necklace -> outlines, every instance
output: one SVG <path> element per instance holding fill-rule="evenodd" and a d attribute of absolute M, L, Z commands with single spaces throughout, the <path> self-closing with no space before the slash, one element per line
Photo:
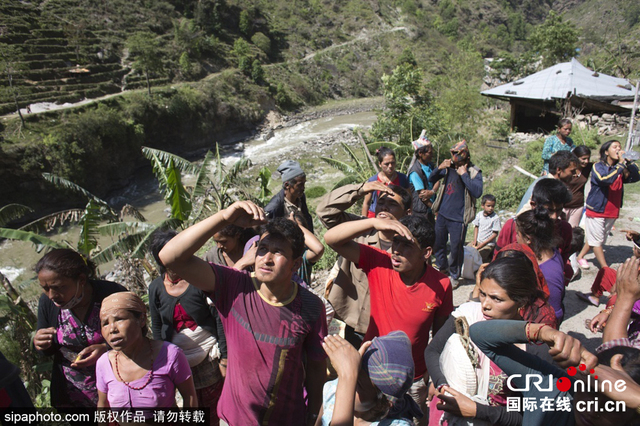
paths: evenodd
<path fill-rule="evenodd" d="M 182 282 L 182 278 L 178 277 L 175 280 L 170 278 L 169 274 L 165 274 L 165 276 L 168 282 L 173 286 L 177 285 L 181 280 Z"/>
<path fill-rule="evenodd" d="M 149 375 L 147 381 L 140 387 L 136 387 L 132 386 L 127 382 L 124 381 L 119 373 L 118 358 L 120 351 L 117 351 L 115 355 L 115 361 L 116 371 L 118 378 L 124 385 L 133 390 L 141 390 L 145 388 L 149 384 L 153 377 L 153 361 L 152 366 L 148 373 Z M 152 352 L 151 340 L 148 339 L 150 354 L 151 356 Z"/>

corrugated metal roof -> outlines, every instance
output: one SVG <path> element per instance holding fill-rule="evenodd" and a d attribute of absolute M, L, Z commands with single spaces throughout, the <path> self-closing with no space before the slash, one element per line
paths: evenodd
<path fill-rule="evenodd" d="M 594 72 L 585 67 L 574 58 L 569 62 L 561 63 L 521 79 L 481 92 L 482 95 L 503 98 L 521 98 L 543 100 L 565 99 L 568 94 L 585 98 L 590 98 L 606 100 L 633 98 L 634 94 L 634 88 L 628 80 Z"/>

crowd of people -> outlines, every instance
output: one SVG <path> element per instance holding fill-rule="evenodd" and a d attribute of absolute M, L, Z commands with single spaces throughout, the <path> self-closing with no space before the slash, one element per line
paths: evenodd
<path fill-rule="evenodd" d="M 91 260 L 69 249 L 50 250 L 35 266 L 42 289 L 34 347 L 53 358 L 52 401 L 53 407 L 151 408 L 176 406 L 176 389 L 184 407 L 209 407 L 211 425 L 461 425 L 629 424 L 640 421 L 640 282 L 640 234 L 629 232 L 636 258 L 627 260 L 617 273 L 607 266 L 603 247 L 622 205 L 624 183 L 640 181 L 639 167 L 624 158 L 618 140 L 602 144 L 598 161 L 592 164 L 590 150 L 571 141 L 571 121 L 563 120 L 543 148 L 544 173 L 524 194 L 515 217 L 502 224 L 495 211 L 501 200 L 483 192 L 482 171 L 472 163 L 468 143 L 463 140 L 451 147 L 450 156 L 435 166 L 433 144 L 423 135 L 413 143 L 415 158 L 405 175 L 397 171 L 395 151 L 381 147 L 377 154 L 380 171 L 365 182 L 338 187 L 323 197 L 314 213 L 327 230 L 323 240 L 339 257 L 319 295 L 310 288 L 312 268 L 326 249 L 316 236 L 304 193 L 306 175 L 298 163 L 289 159 L 280 166 L 282 189 L 264 209 L 249 201 L 239 201 L 181 232 L 158 230 L 149 247 L 160 274 L 148 288 L 148 307 L 140 296 L 113 282 L 97 280 Z M 604 291 L 612 294 L 606 309 L 589 323 L 593 331 L 604 330 L 602 345 L 592 355 L 574 338 L 557 330 L 565 317 L 564 290 L 579 269 L 591 267 L 583 257 L 592 249 L 601 270 L 590 294 L 580 295 L 588 303 L 599 305 Z M 468 224 L 475 228 L 466 249 L 476 250 L 482 260 L 469 301 L 455 308 L 452 291 L 461 284 Z M 514 401 L 550 398 L 568 410 L 514 409 Z M 625 401 L 621 412 L 581 411 L 579 403 L 598 401 Z M 610 381 L 623 380 L 626 388 L 602 387 L 589 393 L 575 383 L 587 383 L 592 375 Z M 334 316 L 345 325 L 342 335 L 327 335 Z M 538 373 L 550 386 L 529 386 L 525 378 Z M 212 239 L 217 244 L 201 258 L 195 254 Z M 592 186 L 584 202 L 587 181 Z M 361 202 L 360 216 L 352 212 Z"/>

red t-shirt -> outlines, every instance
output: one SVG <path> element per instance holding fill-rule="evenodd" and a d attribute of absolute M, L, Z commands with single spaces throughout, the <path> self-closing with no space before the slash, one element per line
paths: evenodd
<path fill-rule="evenodd" d="M 622 200 L 623 177 L 621 173 L 609 187 L 606 205 L 604 211 L 599 213 L 586 208 L 586 216 L 593 218 L 618 218 Z"/>
<path fill-rule="evenodd" d="M 377 336 L 383 336 L 395 330 L 403 330 L 411 340 L 416 379 L 421 377 L 426 371 L 424 355 L 429 339 L 429 332 L 436 317 L 447 318 L 453 310 L 452 289 L 448 277 L 428 265 L 422 277 L 413 286 L 406 286 L 401 279 L 399 273 L 392 269 L 391 254 L 374 247 L 360 244 L 360 255 L 358 266 L 367 274 L 370 290 L 371 320 L 363 341 L 370 340 Z"/>

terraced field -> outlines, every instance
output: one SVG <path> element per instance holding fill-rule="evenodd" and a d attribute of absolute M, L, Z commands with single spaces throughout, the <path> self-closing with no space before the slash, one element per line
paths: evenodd
<path fill-rule="evenodd" d="M 144 76 L 134 73 L 122 57 L 124 41 L 131 32 L 120 29 L 121 24 L 114 22 L 98 22 L 76 2 L 69 0 L 26 3 L 21 1 L 7 0 L 0 2 L 0 43 L 17 46 L 20 53 L 15 58 L 13 85 L 16 89 L 18 104 L 22 109 L 33 103 L 44 102 L 64 103 L 96 98 L 129 89 L 144 87 L 146 83 Z M 12 90 L 0 90 L 0 115 L 16 111 Z M 165 77 L 151 78 L 151 85 L 165 84 L 170 80 Z M 8 80 L 4 77 L 0 82 L 1 89 L 9 86 Z M 111 25 L 114 29 L 104 29 Z"/>

